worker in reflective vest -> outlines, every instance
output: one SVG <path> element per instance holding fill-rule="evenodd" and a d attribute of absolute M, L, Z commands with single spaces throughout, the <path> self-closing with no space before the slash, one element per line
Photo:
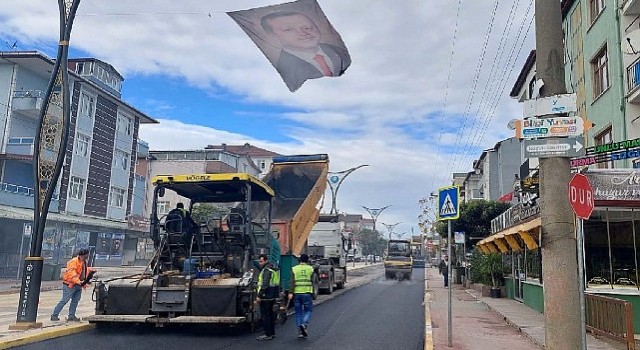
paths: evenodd
<path fill-rule="evenodd" d="M 294 304 L 296 317 L 296 322 L 299 332 L 298 338 L 308 338 L 308 325 L 312 315 L 313 307 L 313 284 L 312 280 L 314 271 L 312 266 L 308 264 L 309 258 L 307 254 L 300 254 L 300 264 L 293 267 L 292 272 L 291 283 L 289 291 L 288 298 L 294 300 Z"/>
<path fill-rule="evenodd" d="M 274 305 L 279 293 L 279 282 L 280 284 L 279 272 L 274 269 L 269 263 L 268 257 L 264 254 L 261 254 L 258 261 L 262 269 L 258 277 L 257 294 L 256 302 L 260 304 L 260 308 L 261 318 L 264 330 L 264 334 L 257 337 L 257 340 L 270 340 L 275 338 L 275 318 Z"/>

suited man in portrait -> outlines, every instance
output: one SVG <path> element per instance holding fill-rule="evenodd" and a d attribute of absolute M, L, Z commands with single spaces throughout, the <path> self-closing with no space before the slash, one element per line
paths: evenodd
<path fill-rule="evenodd" d="M 321 43 L 321 34 L 316 24 L 307 16 L 301 12 L 289 11 L 276 11 L 263 16 L 260 23 L 265 32 L 280 43 L 282 47 L 278 58 L 275 67 L 282 77 L 291 92 L 297 90 L 306 80 L 328 76 L 341 76 L 352 62 L 346 48 L 325 43 Z"/>

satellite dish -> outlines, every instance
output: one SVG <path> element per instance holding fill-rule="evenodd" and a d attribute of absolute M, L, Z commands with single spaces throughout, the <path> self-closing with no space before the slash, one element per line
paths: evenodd
<path fill-rule="evenodd" d="M 510 130 L 515 130 L 516 128 L 516 124 L 517 124 L 519 120 L 517 119 L 513 119 L 508 122 L 507 127 Z"/>
<path fill-rule="evenodd" d="M 628 33 L 627 33 L 621 43 L 621 50 L 626 54 L 634 55 L 640 53 L 640 29 L 636 29 Z"/>

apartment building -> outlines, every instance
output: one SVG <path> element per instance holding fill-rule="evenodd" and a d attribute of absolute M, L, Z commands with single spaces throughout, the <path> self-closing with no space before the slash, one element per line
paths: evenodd
<path fill-rule="evenodd" d="M 130 224 L 132 216 L 140 205 L 135 195 L 147 179 L 136 175 L 136 162 L 141 144 L 137 136 L 140 124 L 157 122 L 121 99 L 122 76 L 108 63 L 93 58 L 69 60 L 71 105 L 71 119 L 64 166 L 51 204 L 43 241 L 42 253 L 45 260 L 45 273 L 43 278 L 48 279 L 47 272 L 62 264 L 78 249 L 84 247 L 91 248 L 95 266 L 130 264 L 135 258 L 137 238 L 143 234 L 142 228 Z M 0 106 L 4 111 L 0 116 L 0 247 L 0 276 L 11 276 L 28 250 L 33 217 L 34 199 L 33 151 L 40 111 L 46 103 L 44 99 L 54 61 L 39 52 L 14 52 L 0 52 Z"/>

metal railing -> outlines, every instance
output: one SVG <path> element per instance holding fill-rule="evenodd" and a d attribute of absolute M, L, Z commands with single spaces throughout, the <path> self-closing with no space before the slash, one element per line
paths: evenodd
<path fill-rule="evenodd" d="M 18 272 L 21 260 L 25 258 L 21 254 L 9 252 L 0 252 L 0 278 L 5 279 L 18 279 L 19 276 Z"/>
<path fill-rule="evenodd" d="M 29 196 L 33 196 L 34 194 L 34 189 L 32 188 L 27 187 L 8 183 L 0 183 L 0 191 L 8 192 L 12 193 L 21 194 Z"/>
<path fill-rule="evenodd" d="M 15 90 L 13 94 L 13 97 L 18 98 L 42 98 L 45 96 L 45 92 L 41 90 Z"/>
<path fill-rule="evenodd" d="M 627 93 L 631 93 L 640 86 L 640 57 L 633 63 L 627 67 Z"/>
<path fill-rule="evenodd" d="M 585 294 L 586 308 L 586 327 L 590 332 L 608 337 L 626 343 L 628 350 L 635 350 L 634 332 L 632 303 L 621 299 L 590 294 Z"/>
<path fill-rule="evenodd" d="M 0 183 L 0 191 L 12 193 L 25 195 L 28 196 L 34 196 L 34 189 L 29 187 L 23 186 L 7 183 Z M 58 199 L 59 194 L 58 193 L 54 193 L 52 197 L 53 200 L 58 200 L 59 198 Z"/>

